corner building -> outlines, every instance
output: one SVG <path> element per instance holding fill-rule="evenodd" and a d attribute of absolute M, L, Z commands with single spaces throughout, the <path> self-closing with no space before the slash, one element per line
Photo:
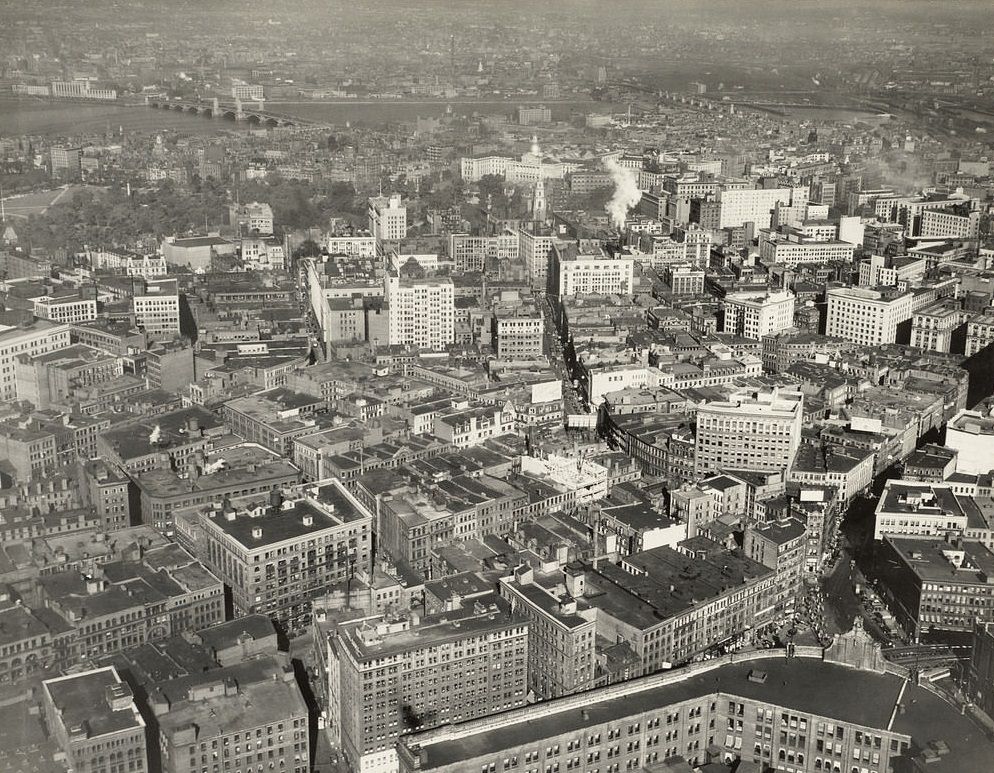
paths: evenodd
<path fill-rule="evenodd" d="M 799 447 L 803 420 L 803 393 L 776 390 L 764 391 L 736 390 L 724 401 L 709 402 L 700 407 L 697 414 L 695 458 L 695 467 L 698 474 L 706 474 L 728 468 L 763 471 L 782 471 L 790 468 Z"/>
<path fill-rule="evenodd" d="M 884 773 L 891 771 L 954 773 L 988 770 L 994 755 L 994 745 L 937 695 L 908 681 L 908 672 L 885 662 L 873 641 L 860 629 L 838 637 L 829 650 L 798 651 L 796 657 L 758 653 L 735 655 L 522 708 L 501 715 L 405 736 L 398 746 L 401 772 L 466 773 L 566 773 L 616 773 L 641 769 L 680 755 L 693 767 L 714 763 L 740 765 L 739 770 L 775 770 L 787 773 Z"/>
<path fill-rule="evenodd" d="M 326 593 L 333 584 L 344 582 L 369 565 L 371 553 L 371 515 L 335 480 L 298 498 L 283 500 L 278 495 L 246 505 L 239 512 L 230 504 L 217 506 L 199 518 L 205 537 L 205 562 L 231 589 L 234 608 L 238 615 L 261 613 L 279 621 L 291 635 L 304 631 L 310 622 L 311 600 Z"/>

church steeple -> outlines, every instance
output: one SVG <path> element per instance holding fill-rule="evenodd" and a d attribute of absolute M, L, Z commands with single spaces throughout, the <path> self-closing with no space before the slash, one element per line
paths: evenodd
<path fill-rule="evenodd" d="M 544 222 L 546 218 L 546 199 L 545 194 L 544 179 L 540 176 L 535 186 L 532 204 L 532 217 L 534 221 Z"/>

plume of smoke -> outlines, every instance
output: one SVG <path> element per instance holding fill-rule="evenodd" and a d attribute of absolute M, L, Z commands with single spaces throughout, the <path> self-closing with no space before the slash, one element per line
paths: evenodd
<path fill-rule="evenodd" d="M 637 205 L 641 198 L 642 193 L 638 186 L 636 172 L 632 169 L 620 166 L 614 158 L 606 158 L 603 165 L 610 175 L 615 187 L 612 197 L 605 206 L 606 212 L 610 215 L 612 222 L 619 230 L 623 228 L 629 209 Z"/>

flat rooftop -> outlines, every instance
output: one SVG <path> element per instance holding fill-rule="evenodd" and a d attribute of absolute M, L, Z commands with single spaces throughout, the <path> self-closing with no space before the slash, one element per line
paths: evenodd
<path fill-rule="evenodd" d="M 413 649 L 421 649 L 505 629 L 512 626 L 524 624 L 525 618 L 512 613 L 509 603 L 494 592 L 487 595 L 467 601 L 458 609 L 425 616 L 414 624 L 405 624 L 397 630 L 377 630 L 376 623 L 354 625 L 348 635 L 340 637 L 339 641 L 348 648 L 355 659 L 360 661 L 373 660 Z"/>
<path fill-rule="evenodd" d="M 45 681 L 43 685 L 61 714 L 66 728 L 86 722 L 88 729 L 87 737 L 92 739 L 99 736 L 124 730 L 141 728 L 145 726 L 132 701 L 127 709 L 113 710 L 105 698 L 107 687 L 123 684 L 114 668 L 109 667 Z"/>
<path fill-rule="evenodd" d="M 675 525 L 679 522 L 672 519 L 645 503 L 629 504 L 603 508 L 601 514 L 615 519 L 638 530 L 650 530 L 660 528 L 666 528 Z"/>
<path fill-rule="evenodd" d="M 955 584 L 994 585 L 994 554 L 980 541 L 963 540 L 958 545 L 941 540 L 889 536 L 885 539 L 899 554 L 904 561 L 922 581 Z"/>
<path fill-rule="evenodd" d="M 139 421 L 112 428 L 103 433 L 104 439 L 124 461 L 183 446 L 203 440 L 202 430 L 207 432 L 222 429 L 224 425 L 214 414 L 199 406 L 186 408 L 146 418 Z"/>
<path fill-rule="evenodd" d="M 611 615 L 643 628 L 650 627 L 714 598 L 772 573 L 771 569 L 742 555 L 728 551 L 702 559 L 695 559 L 668 547 L 660 547 L 625 557 L 623 562 L 636 570 L 637 575 L 611 563 L 602 563 L 596 571 L 588 573 L 586 601 Z"/>
<path fill-rule="evenodd" d="M 253 515 L 244 510 L 236 513 L 234 520 L 229 520 L 220 512 L 209 517 L 207 522 L 250 550 L 281 542 L 310 536 L 370 517 L 368 513 L 358 507 L 343 493 L 329 490 L 320 494 L 316 502 L 306 499 L 284 502 L 282 509 L 273 509 L 268 504 L 268 496 L 258 500 L 261 504 L 260 514 Z M 260 537 L 253 536 L 257 528 L 263 530 Z"/>
<path fill-rule="evenodd" d="M 160 469 L 137 475 L 135 479 L 143 494 L 153 497 L 163 497 L 185 495 L 195 498 L 199 495 L 208 496 L 213 492 L 235 490 L 243 486 L 260 483 L 269 480 L 278 482 L 290 478 L 299 480 L 299 470 L 288 461 L 274 458 L 270 455 L 253 457 L 256 461 L 240 462 L 237 455 L 231 466 L 206 475 L 202 475 L 195 480 L 179 478 L 172 470 Z M 226 461 L 228 456 L 226 448 L 224 455 Z"/>
<path fill-rule="evenodd" d="M 975 411 L 962 411 L 949 422 L 949 427 L 961 432 L 976 435 L 994 435 L 994 417 L 990 416 L 985 416 Z M 992 466 L 994 466 L 994 460 L 992 460 Z"/>
<path fill-rule="evenodd" d="M 197 728 L 197 739 L 218 737 L 235 728 L 250 728 L 307 715 L 306 705 L 291 671 L 288 678 L 281 664 L 274 658 L 268 657 L 169 681 L 150 691 L 150 700 L 164 698 L 168 701 L 169 709 L 157 714 L 156 719 L 162 731 L 168 735 L 188 728 L 192 725 Z"/>
<path fill-rule="evenodd" d="M 672 679 L 656 687 L 638 689 L 644 679 L 626 683 L 632 688 L 617 697 L 598 701 L 599 690 L 587 694 L 591 697 L 581 707 L 569 699 L 542 703 L 546 715 L 539 715 L 527 708 L 507 712 L 502 725 L 449 740 L 423 744 L 420 748 L 427 756 L 419 768 L 425 770 L 459 763 L 500 750 L 532 744 L 573 732 L 582 733 L 590 727 L 626 719 L 694 699 L 709 699 L 719 695 L 740 697 L 871 728 L 888 728 L 904 681 L 899 676 L 861 671 L 840 665 L 804 658 L 785 659 L 782 655 L 740 663 L 730 663 L 690 676 L 672 671 Z M 765 671 L 768 677 L 764 683 L 751 682 L 748 677 L 752 670 Z M 985 766 L 975 767 L 943 768 L 948 771 L 985 770 Z M 894 728 L 905 733 L 916 725 L 903 717 L 909 728 Z M 409 737 L 408 745 L 417 744 L 416 734 Z M 947 714 L 952 711 L 936 700 Z M 556 711 L 556 703 L 564 707 Z"/>

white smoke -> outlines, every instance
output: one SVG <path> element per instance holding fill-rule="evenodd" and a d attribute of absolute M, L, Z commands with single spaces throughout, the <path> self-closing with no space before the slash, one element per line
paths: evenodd
<path fill-rule="evenodd" d="M 642 193 L 638 186 L 635 170 L 620 166 L 614 158 L 604 158 L 604 167 L 609 173 L 615 186 L 614 193 L 605 206 L 606 212 L 610 215 L 612 222 L 619 230 L 624 228 L 629 209 L 637 205 L 641 198 Z"/>

